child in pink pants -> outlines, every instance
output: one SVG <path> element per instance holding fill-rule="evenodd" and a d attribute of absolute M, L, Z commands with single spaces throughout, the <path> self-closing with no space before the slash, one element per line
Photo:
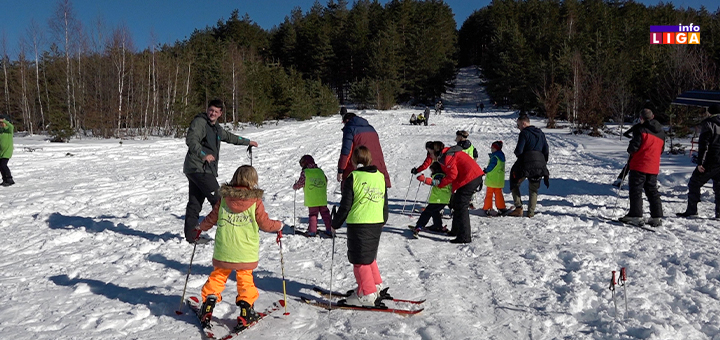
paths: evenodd
<path fill-rule="evenodd" d="M 318 214 L 320 214 L 326 227 L 325 234 L 332 237 L 330 212 L 327 206 L 327 178 L 322 170 L 316 165 L 312 156 L 308 155 L 303 155 L 299 162 L 302 169 L 300 177 L 293 186 L 294 190 L 304 189 L 304 205 L 308 207 L 309 211 L 309 221 L 308 229 L 305 235 L 309 237 L 315 237 L 317 234 L 317 226 Z"/>

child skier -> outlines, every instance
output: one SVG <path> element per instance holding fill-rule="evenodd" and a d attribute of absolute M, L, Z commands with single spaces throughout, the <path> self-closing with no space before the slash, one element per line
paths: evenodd
<path fill-rule="evenodd" d="M 244 165 L 237 169 L 231 181 L 220 188 L 221 199 L 213 208 L 210 214 L 201 222 L 196 231 L 195 239 L 199 238 L 201 232 L 209 230 L 217 223 L 218 227 L 215 240 L 213 258 L 213 270 L 202 289 L 201 295 L 203 300 L 201 321 L 204 327 L 210 321 L 215 304 L 223 299 L 221 295 L 231 271 L 236 270 L 237 291 L 236 304 L 241 309 L 236 329 L 243 329 L 256 322 L 260 317 L 253 306 L 260 294 L 255 286 L 252 272 L 257 267 L 259 258 L 259 229 L 268 232 L 277 232 L 281 238 L 282 223 L 269 218 L 262 201 L 263 190 L 258 189 L 258 174 L 252 166 Z"/>
<path fill-rule="evenodd" d="M 434 180 L 441 181 L 445 176 L 439 163 L 435 162 L 430 165 L 431 177 L 426 177 L 422 174 L 417 177 L 419 181 L 432 186 L 428 200 L 428 204 L 421 214 L 414 228 L 413 235 L 417 238 L 419 233 L 426 225 L 432 216 L 433 221 L 433 225 L 427 230 L 439 232 L 447 232 L 447 229 L 442 226 L 442 212 L 446 205 L 449 204 L 452 192 L 451 185 L 441 188 L 432 185 Z"/>
<path fill-rule="evenodd" d="M 322 169 L 318 168 L 312 156 L 308 155 L 303 155 L 299 162 L 302 169 L 300 177 L 293 186 L 294 191 L 303 188 L 304 192 L 304 205 L 309 208 L 308 229 L 304 236 L 311 237 L 315 237 L 317 233 L 317 226 L 318 214 L 320 214 L 326 227 L 325 235 L 332 236 L 332 231 L 330 213 L 327 207 L 327 178 Z"/>
<path fill-rule="evenodd" d="M 2 117 L 0 120 L 0 173 L 2 176 L 2 186 L 5 187 L 15 184 L 10 170 L 8 166 L 8 162 L 12 156 L 14 146 L 13 145 L 13 141 L 14 127 L 7 118 Z"/>
<path fill-rule="evenodd" d="M 378 289 L 382 281 L 376 261 L 379 242 L 383 227 L 388 217 L 388 206 L 385 177 L 372 162 L 370 150 L 364 146 L 360 146 L 352 152 L 351 162 L 356 169 L 348 176 L 342 189 L 342 196 L 339 209 L 332 222 L 333 229 L 338 229 L 347 221 L 347 241 L 349 262 L 353 265 L 353 269 L 358 287 L 347 299 L 340 302 L 348 305 L 359 306 L 381 306 L 381 296 Z M 363 167 L 356 168 L 361 163 Z"/>
<path fill-rule="evenodd" d="M 487 187 L 486 192 L 483 209 L 487 216 L 490 216 L 490 210 L 493 204 L 493 196 L 495 196 L 495 203 L 500 214 L 505 215 L 510 211 L 506 207 L 502 191 L 505 183 L 505 155 L 502 151 L 503 141 L 494 141 L 491 146 L 491 152 L 489 155 L 489 165 L 483 170 L 486 174 L 485 185 Z"/>

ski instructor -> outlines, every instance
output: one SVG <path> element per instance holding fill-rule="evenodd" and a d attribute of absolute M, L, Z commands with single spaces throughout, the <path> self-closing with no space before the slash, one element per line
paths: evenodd
<path fill-rule="evenodd" d="M 218 202 L 220 198 L 218 193 L 219 185 L 217 181 L 220 141 L 237 145 L 243 145 L 258 146 L 257 142 L 237 136 L 223 129 L 217 122 L 224 109 L 224 103 L 217 98 L 208 103 L 207 111 L 196 115 L 189 127 L 186 138 L 188 148 L 183 167 L 183 172 L 189 180 L 189 199 L 186 209 L 184 229 L 185 239 L 192 244 L 196 234 L 195 229 L 198 224 L 199 214 L 205 199 L 213 206 Z"/>
<path fill-rule="evenodd" d="M 341 110 L 343 126 L 343 137 L 340 157 L 338 163 L 338 172 L 337 181 L 343 183 L 345 180 L 355 168 L 351 161 L 352 151 L 361 146 L 365 146 L 369 151 L 371 155 L 372 163 L 384 175 L 385 179 L 386 189 L 391 187 L 390 178 L 385 165 L 384 158 L 378 135 L 374 127 L 370 125 L 366 119 L 356 116 L 355 113 L 349 112 L 343 107 Z"/>

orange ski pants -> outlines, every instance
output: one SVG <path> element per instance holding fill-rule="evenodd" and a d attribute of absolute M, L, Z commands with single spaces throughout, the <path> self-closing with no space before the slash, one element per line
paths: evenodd
<path fill-rule="evenodd" d="M 237 289 L 238 293 L 236 299 L 236 303 L 241 300 L 248 302 L 251 306 L 258 299 L 259 293 L 254 283 L 254 279 L 252 274 L 252 270 L 236 270 Z M 226 283 L 233 270 L 229 269 L 215 268 L 209 277 L 202 289 L 201 295 L 203 303 L 208 295 L 216 295 L 218 304 L 222 299 L 221 294 L 225 288 Z"/>
<path fill-rule="evenodd" d="M 487 187 L 486 194 L 484 202 L 483 210 L 490 210 L 493 205 L 493 196 L 495 196 L 496 205 L 498 209 L 506 209 L 505 201 L 503 195 L 502 188 L 495 188 Z"/>

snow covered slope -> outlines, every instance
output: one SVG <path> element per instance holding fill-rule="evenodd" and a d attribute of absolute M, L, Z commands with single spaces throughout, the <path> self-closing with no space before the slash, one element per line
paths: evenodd
<path fill-rule="evenodd" d="M 498 110 L 475 114 L 475 101 L 483 98 L 472 70 L 463 70 L 454 91 L 445 96 L 446 111 L 430 117 L 431 126 L 410 126 L 407 119 L 424 108 L 358 112 L 378 130 L 394 186 L 389 190 L 391 214 L 381 240 L 378 263 L 386 285 L 396 297 L 427 299 L 423 313 L 408 317 L 361 311 L 327 311 L 299 303 L 299 296 L 313 296 L 312 286 L 330 286 L 332 241 L 287 235 L 283 242 L 289 315 L 276 314 L 241 335 L 245 339 L 720 339 L 720 232 L 717 221 L 667 218 L 662 231 L 657 233 L 611 224 L 596 216 L 622 215 L 628 207 L 626 187 L 615 205 L 616 193 L 610 185 L 625 161 L 626 141 L 568 135 L 566 130 L 546 130 L 551 152 L 549 167 L 552 177 L 550 188 L 541 187 L 535 218 L 472 218 L 473 243 L 465 245 L 449 244 L 448 237 L 423 233 L 417 241 L 406 226 L 416 220 L 400 213 L 408 187 L 411 202 L 419 185 L 408 172 L 424 160 L 424 141 L 439 140 L 452 144 L 456 130 L 465 129 L 480 152 L 479 164 L 485 167 L 491 142 L 502 139 L 509 166 L 516 161 L 512 151 L 516 143 L 515 113 Z M 5 240 L 0 243 L 0 332 L 2 339 L 197 339 L 201 336 L 192 314 L 176 315 L 193 247 L 180 239 L 188 190 L 181 166 L 187 148 L 182 139 L 158 139 L 147 141 L 75 140 L 68 144 L 49 144 L 40 137 L 16 137 L 16 152 L 10 163 L 17 185 L 0 189 L 0 228 Z M 332 180 L 339 153 L 342 133 L 338 116 L 245 129 L 236 133 L 260 142 L 253 155 L 270 216 L 305 229 L 307 218 L 300 191 L 297 195 L 297 223 L 293 221 L 294 194 L 291 187 L 301 171 L 296 163 L 304 153 L 312 155 Z M 283 297 L 279 250 L 273 234 L 262 234 L 256 284 L 262 292 L 256 306 L 258 310 Z M 691 164 L 686 156 L 664 156 L 660 179 L 663 207 L 667 217 L 683 210 Z M 343 290 L 354 288 L 353 268 L 347 263 L 345 230 L 341 228 L 336 244 L 333 288 Z M 187 292 L 196 296 L 211 270 L 212 244 L 197 247 Z M 222 145 L 219 181 L 226 182 L 238 166 L 249 163 L 244 147 Z M 233 304 L 236 286 L 230 281 L 215 316 L 232 326 L 238 310 Z M 608 288 L 611 270 L 628 269 L 626 319 L 623 288 L 617 289 L 618 317 Z M 712 216 L 712 192 L 704 188 L 700 214 Z M 338 183 L 331 180 L 328 190 L 331 203 L 339 202 Z M 428 188 L 422 186 L 416 199 L 425 200 Z M 511 200 L 507 185 L 505 199 Z"/>

